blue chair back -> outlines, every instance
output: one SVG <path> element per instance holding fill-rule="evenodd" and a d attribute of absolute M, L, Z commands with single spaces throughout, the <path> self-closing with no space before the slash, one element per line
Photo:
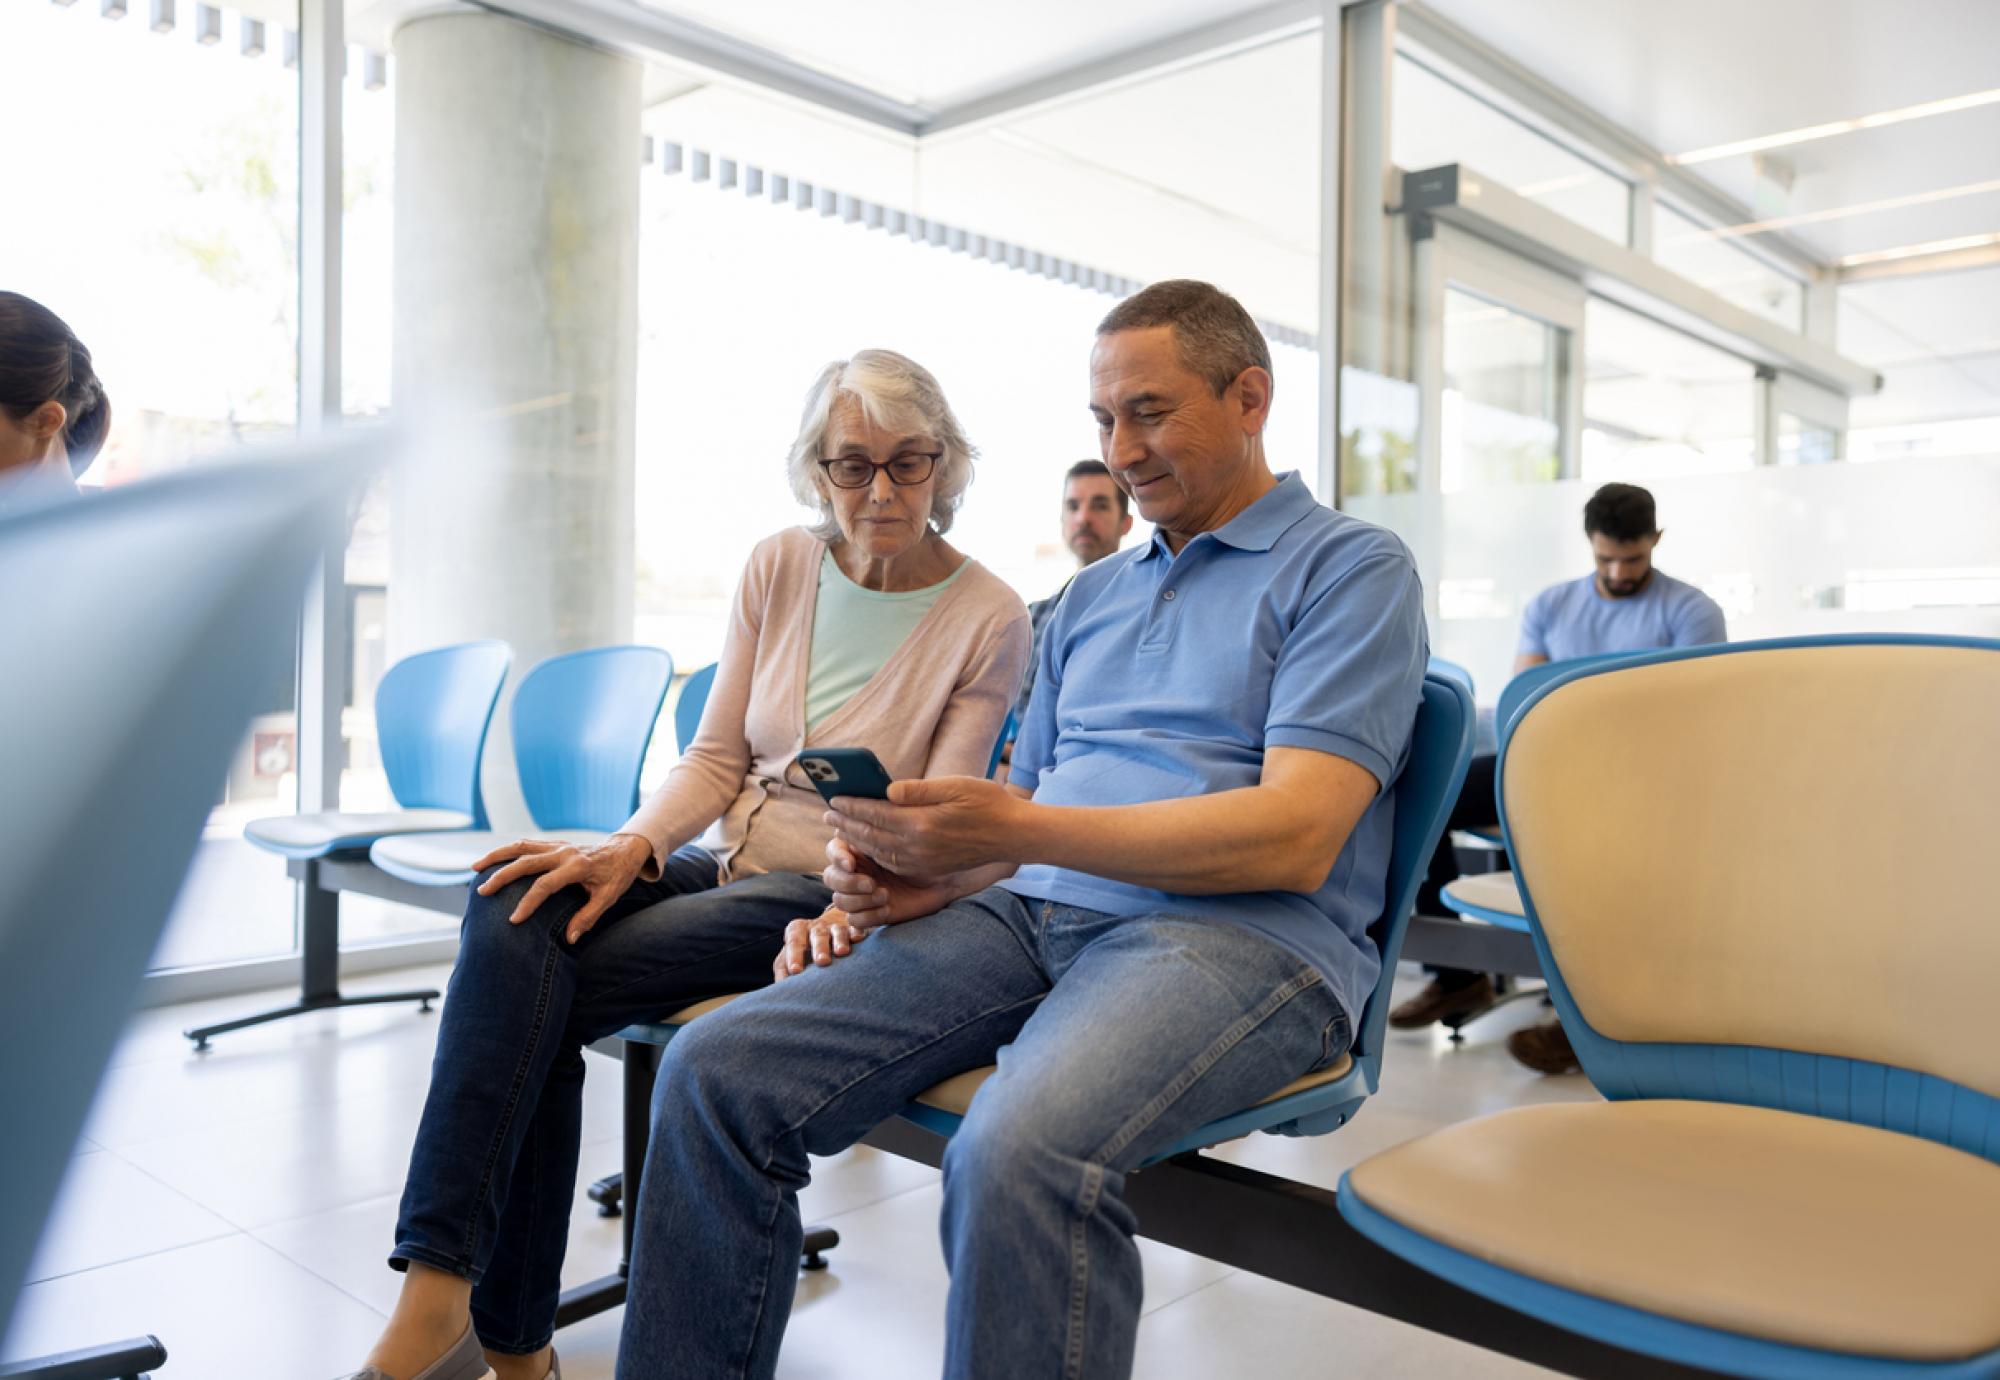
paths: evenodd
<path fill-rule="evenodd" d="M 1680 649 L 1568 668 L 1535 691 L 1502 744 L 1497 774 L 1501 816 L 1529 924 L 1553 1001 L 1588 1076 L 1606 1097 L 1711 1099 L 1852 1121 L 1927 1138 L 2000 1162 L 2000 1060 L 1984 1033 L 1984 999 L 1999 978 L 1990 907 L 1969 867 L 2000 825 L 1999 640 L 1908 635 L 1794 638 Z M 1603 824 L 1595 793 L 1609 774 L 1627 798 L 1672 803 L 1618 827 Z M 1786 984 L 1778 968 L 1803 963 L 1807 976 Z"/>
<path fill-rule="evenodd" d="M 486 640 L 448 646 L 402 658 L 383 675 L 374 700 L 380 755 L 392 794 L 402 807 L 453 810 L 472 816 L 472 829 L 488 828 L 480 780 L 481 759 L 492 716 L 512 656 L 504 641 Z"/>
<path fill-rule="evenodd" d="M 28 1267 L 107 1060 L 120 1035 L 227 767 L 254 710 L 269 649 L 290 644 L 309 565 L 341 535 L 349 497 L 367 477 L 357 458 L 382 440 L 351 438 L 302 458 L 298 446 L 245 463 L 203 466 L 65 502 L 13 508 L 0 498 L 0 704 L 0 830 L 14 850 L 0 898 L 0 1036 L 10 1131 L 0 1142 L 0 1334 L 4 1337 Z"/>
<path fill-rule="evenodd" d="M 717 663 L 711 663 L 692 672 L 684 684 L 674 710 L 674 720 L 677 748 L 684 754 L 695 738 L 717 670 Z"/>
<path fill-rule="evenodd" d="M 1476 701 L 1476 685 L 1472 674 L 1469 669 L 1460 664 L 1441 657 L 1431 656 L 1428 663 L 1428 673 L 1444 676 L 1458 680 L 1470 692 L 1474 693 Z"/>
<path fill-rule="evenodd" d="M 1003 753 L 1018 733 L 1019 725 L 1016 713 L 1011 707 L 1004 720 L 990 757 L 986 772 L 986 777 L 991 778 L 999 767 Z"/>
<path fill-rule="evenodd" d="M 515 694 L 512 717 L 516 762 L 526 806 L 540 829 L 616 830 L 637 807 L 640 769 L 671 678 L 672 658 L 659 647 L 615 646 L 559 655 L 539 663 L 523 678 Z"/>
<path fill-rule="evenodd" d="M 1381 972 L 1367 1002 L 1350 1051 L 1371 1092 L 1378 1086 L 1383 1040 L 1396 968 L 1418 891 L 1464 781 L 1473 753 L 1476 713 L 1469 681 L 1434 669 L 1425 676 L 1408 758 L 1395 784 L 1391 856 L 1386 880 L 1384 913 L 1371 930 L 1382 959 Z"/>

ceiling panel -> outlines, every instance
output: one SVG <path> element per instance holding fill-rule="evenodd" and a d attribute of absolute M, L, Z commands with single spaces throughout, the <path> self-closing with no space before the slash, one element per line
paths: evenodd
<path fill-rule="evenodd" d="M 817 0 L 761 0 L 753 6 L 722 0 L 644 0 L 647 5 L 761 47 L 832 76 L 841 77 L 908 103 L 939 109 L 1244 12 L 1245 5 L 1227 0 L 1101 0 L 1082 5 L 1058 0 L 1014 0 L 1003 6 L 976 0 L 872 0 L 866 5 L 821 3 Z"/>

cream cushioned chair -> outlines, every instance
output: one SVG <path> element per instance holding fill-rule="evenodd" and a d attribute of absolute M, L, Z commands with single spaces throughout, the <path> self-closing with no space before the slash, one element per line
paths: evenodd
<path fill-rule="evenodd" d="M 2000 1376 L 2000 1051 L 1988 1015 L 2000 974 L 2000 919 L 1975 860 L 2000 832 L 2000 643 L 1970 639 L 1887 637 L 1791 640 L 1670 652 L 1555 678 L 1528 703 L 1501 746 L 1500 797 L 1525 909 L 1564 1026 L 1606 1103 L 1521 1107 L 1416 1139 L 1364 1162 L 1342 1179 L 1340 1208 L 1357 1229 L 1414 1264 L 1554 1325 L 1666 1359 L 1747 1376 Z"/>

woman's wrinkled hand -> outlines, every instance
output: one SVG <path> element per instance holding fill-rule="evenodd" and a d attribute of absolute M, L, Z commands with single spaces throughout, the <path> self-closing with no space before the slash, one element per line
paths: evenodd
<path fill-rule="evenodd" d="M 803 972 L 808 963 L 821 967 L 829 966 L 836 958 L 848 956 L 854 945 L 866 938 L 867 931 L 854 926 L 845 912 L 830 905 L 819 917 L 793 919 L 786 927 L 783 947 L 773 962 L 774 981 L 780 981 Z"/>
<path fill-rule="evenodd" d="M 573 945 L 594 926 L 605 910 L 629 890 L 652 853 L 652 843 L 637 834 L 617 833 L 602 842 L 584 846 L 527 838 L 496 848 L 473 864 L 476 872 L 505 863 L 476 889 L 482 895 L 492 895 L 519 879 L 537 878 L 508 919 L 516 925 L 529 919 L 547 899 L 568 886 L 580 886 L 588 895 L 585 903 L 568 922 L 565 939 Z"/>

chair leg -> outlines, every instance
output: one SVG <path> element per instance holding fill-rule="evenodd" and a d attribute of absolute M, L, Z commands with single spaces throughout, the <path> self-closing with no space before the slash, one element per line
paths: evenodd
<path fill-rule="evenodd" d="M 802 1269 L 809 1271 L 819 1271 L 828 1267 L 822 1253 L 838 1245 L 840 1238 L 837 1230 L 824 1226 L 815 1226 L 806 1228 L 804 1235 Z"/>
<path fill-rule="evenodd" d="M 0 1376 L 8 1380 L 147 1380 L 144 1371 L 166 1365 L 167 1353 L 156 1337 L 150 1335 L 108 1345 L 0 1364 Z"/>
<path fill-rule="evenodd" d="M 593 1182 L 586 1191 L 587 1197 L 598 1205 L 598 1216 L 608 1218 L 621 1216 L 623 1173 L 612 1173 Z"/>
<path fill-rule="evenodd" d="M 301 990 L 298 1003 L 185 1031 L 196 1052 L 208 1052 L 213 1036 L 315 1011 L 344 1007 L 417 1001 L 420 1012 L 428 1012 L 441 995 L 435 988 L 353 996 L 342 996 L 338 986 L 339 892 L 321 889 L 317 862 L 306 862 L 299 877 L 303 896 Z"/>

